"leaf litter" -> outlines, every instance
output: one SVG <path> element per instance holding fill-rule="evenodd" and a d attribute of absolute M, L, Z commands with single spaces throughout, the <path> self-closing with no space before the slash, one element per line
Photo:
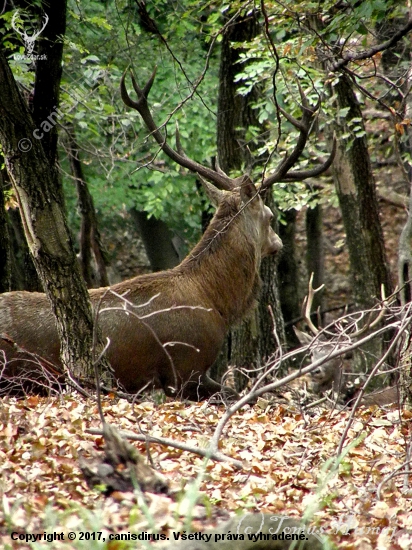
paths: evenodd
<path fill-rule="evenodd" d="M 88 488 L 79 468 L 78 458 L 96 458 L 105 443 L 101 436 L 87 433 L 89 428 L 101 428 L 96 403 L 73 394 L 57 397 L 2 398 L 0 407 L 0 548 L 72 548 L 69 542 L 36 542 L 33 547 L 10 539 L 10 532 L 27 533 L 82 531 L 100 531 L 107 534 L 148 531 L 166 533 L 190 528 L 201 531 L 236 513 L 262 512 L 300 519 L 311 509 L 309 522 L 320 527 L 339 548 L 367 550 L 377 548 L 394 550 L 412 547 L 412 491 L 405 486 L 404 464 L 406 444 L 410 438 L 411 412 L 360 407 L 349 433 L 348 442 L 356 440 L 335 469 L 327 468 L 328 461 L 336 455 L 341 435 L 349 416 L 349 411 L 320 412 L 307 416 L 292 407 L 276 405 L 263 411 L 257 407 L 247 407 L 235 414 L 227 425 L 220 443 L 220 452 L 243 462 L 244 470 L 236 469 L 231 463 L 209 461 L 188 452 L 152 443 L 132 442 L 142 455 L 150 455 L 150 462 L 165 478 L 172 488 L 172 497 L 152 494 L 116 493 L 106 499 L 101 492 Z M 149 401 L 132 404 L 125 400 L 108 397 L 102 401 L 105 419 L 122 431 L 164 437 L 204 448 L 225 410 L 205 403 L 168 402 L 158 405 Z M 115 550 L 140 546 L 120 546 L 111 543 L 95 547 Z M 197 479 L 198 491 L 194 497 L 187 488 Z"/>

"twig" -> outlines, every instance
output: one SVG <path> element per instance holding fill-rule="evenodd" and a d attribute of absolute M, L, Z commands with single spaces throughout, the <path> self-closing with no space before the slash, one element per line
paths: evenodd
<path fill-rule="evenodd" d="M 410 18 L 405 26 L 400 29 L 394 33 L 392 37 L 386 41 L 380 44 L 375 45 L 370 48 L 359 53 L 344 54 L 340 60 L 332 64 L 331 69 L 332 71 L 336 71 L 340 70 L 350 63 L 350 62 L 364 60 L 372 57 L 378 53 L 385 50 L 389 49 L 391 47 L 404 37 L 412 28 L 412 18 Z"/>
<path fill-rule="evenodd" d="M 141 435 L 134 434 L 122 431 L 120 435 L 133 441 L 148 442 L 167 446 L 189 452 L 196 454 L 202 457 L 211 459 L 222 462 L 228 462 L 232 464 L 237 468 L 242 469 L 244 466 L 242 462 L 227 456 L 217 451 L 211 451 L 209 446 L 206 450 L 170 439 L 150 436 L 145 434 Z M 93 428 L 85 429 L 85 432 L 94 435 L 103 435 L 102 430 Z"/>
<path fill-rule="evenodd" d="M 342 453 L 343 445 L 344 443 L 355 416 L 357 408 L 363 396 L 365 390 L 370 381 L 397 344 L 399 339 L 402 337 L 405 330 L 412 321 L 411 313 L 412 309 L 412 302 L 408 306 L 407 312 L 400 326 L 397 324 L 396 328 L 398 329 L 396 336 L 392 340 L 391 344 L 372 370 L 362 387 L 352 407 L 351 413 L 342 435 L 337 451 L 337 457 Z M 391 328 L 395 328 L 392 324 Z"/>

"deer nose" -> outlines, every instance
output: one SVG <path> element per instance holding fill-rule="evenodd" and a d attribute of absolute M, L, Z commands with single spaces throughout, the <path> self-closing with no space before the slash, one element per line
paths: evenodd
<path fill-rule="evenodd" d="M 314 378 L 318 378 L 322 376 L 323 376 L 323 371 L 321 367 L 319 367 L 309 373 L 313 379 Z"/>
<path fill-rule="evenodd" d="M 269 244 L 268 250 L 266 255 L 270 255 L 275 254 L 281 251 L 283 247 L 283 244 L 279 236 L 273 231 L 274 232 L 270 235 Z"/>

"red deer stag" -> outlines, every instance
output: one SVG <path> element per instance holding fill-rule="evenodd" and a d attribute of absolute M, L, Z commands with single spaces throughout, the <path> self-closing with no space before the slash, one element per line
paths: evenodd
<path fill-rule="evenodd" d="M 166 271 L 136 277 L 112 286 L 114 292 L 125 297 L 123 302 L 106 288 L 89 290 L 93 307 L 100 307 L 99 325 L 102 335 L 111 339 L 107 354 L 119 382 L 128 392 L 136 392 L 145 387 L 163 388 L 167 395 L 198 400 L 207 398 L 221 390 L 222 386 L 208 377 L 206 373 L 216 359 L 229 327 L 241 320 L 253 305 L 258 295 L 260 283 L 259 270 L 261 259 L 280 250 L 283 244 L 271 227 L 272 213 L 262 200 L 262 193 L 276 182 L 300 180 L 320 174 L 330 166 L 334 151 L 325 163 L 307 171 L 289 172 L 303 151 L 318 106 L 311 108 L 301 92 L 303 117 L 299 121 L 284 112 L 286 117 L 299 131 L 298 143 L 292 153 L 284 158 L 274 173 L 265 179 L 257 190 L 247 175 L 233 180 L 220 170 L 215 171 L 188 158 L 182 151 L 177 133 L 175 150 L 171 147 L 153 120 L 147 100 L 155 75 L 155 71 L 142 90 L 131 77 L 138 100 L 132 100 L 125 89 L 124 74 L 121 81 L 121 96 L 126 105 L 138 111 L 149 130 L 163 151 L 175 162 L 215 184 L 204 183 L 209 197 L 218 209 L 201 240 L 179 266 Z M 0 334 L 7 335 L 0 344 L 8 359 L 7 376 L 17 375 L 24 356 L 20 348 L 35 353 L 56 365 L 61 365 L 59 357 L 59 341 L 53 316 L 45 295 L 39 293 L 13 292 L 0 295 Z M 10 345 L 10 340 L 20 347 Z"/>

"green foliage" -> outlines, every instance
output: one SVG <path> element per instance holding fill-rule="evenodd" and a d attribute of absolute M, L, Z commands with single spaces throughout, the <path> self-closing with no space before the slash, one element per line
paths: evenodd
<path fill-rule="evenodd" d="M 164 155 L 145 129 L 137 112 L 125 107 L 120 99 L 119 82 L 122 74 L 129 65 L 142 87 L 157 64 L 158 70 L 150 98 L 154 119 L 171 142 L 178 121 L 183 148 L 188 156 L 209 166 L 216 155 L 215 143 L 219 52 L 218 48 L 208 51 L 215 38 L 217 43 L 225 21 L 239 11 L 247 16 L 254 6 L 237 0 L 230 2 L 187 0 L 177 3 L 159 0 L 146 3 L 147 15 L 141 18 L 137 3 L 69 0 L 60 108 L 64 113 L 63 127 L 72 129 L 79 145 L 86 178 L 98 209 L 107 216 L 114 211 L 134 206 L 162 219 L 189 242 L 196 241 L 200 232 L 200 212 L 202 204 L 193 176 L 175 165 Z M 339 48 L 342 52 L 359 50 L 371 44 L 371 31 L 378 24 L 403 14 L 407 5 L 393 0 L 350 1 L 338 5 L 332 0 L 322 2 L 286 0 L 281 3 L 265 0 L 265 9 L 268 19 L 269 37 L 262 33 L 248 43 L 232 44 L 241 50 L 236 80 L 240 94 L 247 96 L 257 86 L 261 94 L 255 104 L 259 122 L 267 131 L 261 136 L 261 129 L 252 126 L 247 129 L 246 139 L 257 147 L 255 155 L 269 160 L 265 167 L 265 175 L 269 175 L 296 144 L 299 132 L 276 110 L 279 105 L 299 120 L 301 114 L 300 85 L 312 105 L 322 102 L 313 132 L 298 169 L 306 168 L 325 158 L 331 125 L 337 120 L 345 123 L 347 148 L 355 139 L 365 135 L 363 121 L 351 117 L 347 109 L 337 111 L 333 90 L 340 74 L 327 75 L 318 58 L 329 59 Z M 336 200 L 331 184 L 323 183 L 321 190 L 315 182 L 313 187 L 305 183 L 279 184 L 273 189 L 279 209 L 299 208 Z M 27 89 L 33 88 L 33 67 L 30 61 L 21 56 L 11 59 L 12 69 L 19 82 Z M 16 33 L 11 27 L 12 11 L 1 16 L 4 22 L 3 45 L 14 53 L 24 54 L 24 45 L 16 46 Z M 64 181 L 72 224 L 77 224 L 73 180 L 67 174 Z M 67 160 L 61 155 L 64 173 L 69 174 L 70 170 Z M 258 182 L 261 177 L 261 163 L 253 175 Z M 63 130 L 61 136 L 63 152 L 68 152 Z M 204 79 L 194 93 L 194 87 L 202 74 Z M 131 81 L 127 76 L 127 89 L 131 91 Z M 266 24 L 260 12 L 262 30 Z"/>
<path fill-rule="evenodd" d="M 277 166 L 285 154 L 289 154 L 298 140 L 298 131 L 281 115 L 277 115 L 277 104 L 299 120 L 301 114 L 301 101 L 298 86 L 302 88 L 311 106 L 321 102 L 321 107 L 314 125 L 315 131 L 308 142 L 298 169 L 307 168 L 314 165 L 319 157 L 324 159 L 333 130 L 333 126 L 337 121 L 345 127 L 344 138 L 348 149 L 352 147 L 353 141 L 366 135 L 364 121 L 350 115 L 348 108 L 338 110 L 333 88 L 339 80 L 340 73 L 327 73 L 328 63 L 341 54 L 356 53 L 372 45 L 376 24 L 387 22 L 388 14 L 392 17 L 398 17 L 406 13 L 406 4 L 382 0 L 367 2 L 350 1 L 338 6 L 333 1 L 317 2 L 288 0 L 284 2 L 265 1 L 265 8 L 270 36 L 260 35 L 247 44 L 235 44 L 242 49 L 236 81 L 240 84 L 239 92 L 246 96 L 257 85 L 262 93 L 256 105 L 259 121 L 269 129 L 270 136 L 258 150 L 258 154 L 271 159 L 266 168 L 268 174 Z M 292 208 L 299 209 L 305 206 L 313 206 L 318 202 L 337 202 L 334 190 L 322 179 L 322 189 L 299 183 L 275 185 L 274 192 L 277 204 L 281 210 Z M 374 78 L 371 83 L 363 78 L 362 84 L 367 93 L 378 95 L 381 91 Z M 365 70 L 360 66 L 355 68 L 364 77 L 365 72 L 374 75 L 374 67 Z M 233 3 L 233 10 L 239 7 L 240 3 Z"/>
<path fill-rule="evenodd" d="M 194 175 L 183 173 L 160 152 L 158 146 L 145 129 L 137 112 L 125 107 L 120 100 L 119 84 L 122 73 L 130 64 L 139 83 L 142 87 L 155 66 L 159 65 L 155 82 L 149 98 L 155 120 L 173 141 L 174 123 L 179 121 L 181 140 L 187 155 L 204 164 L 209 164 L 214 153 L 215 111 L 217 81 L 216 56 L 211 59 L 207 78 L 197 90 L 197 94 L 170 117 L 178 105 L 193 92 L 193 83 L 202 72 L 205 61 L 204 38 L 190 12 L 195 10 L 195 2 L 188 2 L 188 8 L 180 18 L 167 2 L 152 2 L 148 8 L 149 14 L 156 15 L 156 23 L 168 42 L 169 46 L 187 72 L 185 76 L 165 49 L 159 37 L 144 31 L 139 24 L 136 12 L 125 3 L 105 7 L 99 2 L 91 2 L 86 5 L 71 4 L 65 54 L 65 66 L 61 106 L 67 122 L 72 126 L 81 148 L 81 156 L 86 165 L 85 173 L 98 208 L 106 211 L 115 208 L 134 206 L 162 219 L 189 241 L 194 241 L 199 237 L 201 200 L 196 189 Z M 127 88 L 131 90 L 131 80 L 127 77 Z"/>

